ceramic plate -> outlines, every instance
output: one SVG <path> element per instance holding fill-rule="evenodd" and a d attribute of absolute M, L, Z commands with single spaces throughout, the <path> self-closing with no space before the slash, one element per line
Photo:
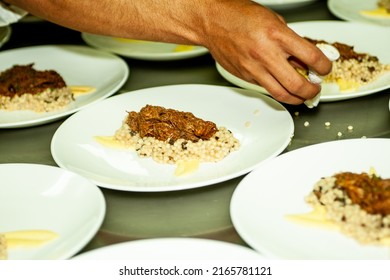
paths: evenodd
<path fill-rule="evenodd" d="M 153 60 L 160 61 L 185 59 L 195 57 L 209 53 L 206 48 L 198 46 L 188 46 L 166 43 L 137 40 L 110 37 L 85 33 L 82 33 L 82 37 L 85 42 L 91 46 L 108 51 L 127 57 L 144 60 Z"/>
<path fill-rule="evenodd" d="M 100 260 L 104 259 L 111 260 L 118 260 L 122 259 L 133 260 L 212 260 L 234 260 L 232 259 L 248 260 L 263 259 L 262 256 L 253 250 L 243 246 L 220 241 L 196 238 L 158 238 L 154 239 L 146 239 L 121 243 L 116 244 L 89 251 L 72 258 L 78 260 Z"/>
<path fill-rule="evenodd" d="M 84 247 L 94 236 L 100 227 L 105 215 L 105 200 L 99 188 L 88 180 L 76 174 L 56 167 L 33 164 L 0 164 L 0 203 L 1 207 L 0 216 L 0 232 L 6 232 L 30 230 L 49 230 L 57 233 L 59 237 L 43 245 L 35 247 L 8 248 L 9 259 L 22 259 L 26 260 L 33 259 L 66 259 L 71 257 Z"/>
<path fill-rule="evenodd" d="M 0 47 L 2 47 L 9 39 L 11 35 L 12 31 L 10 26 L 4 26 L 0 27 Z"/>
<path fill-rule="evenodd" d="M 390 259 L 389 247 L 365 246 L 335 230 L 307 226 L 286 220 L 286 215 L 308 213 L 311 209 L 304 200 L 318 180 L 325 176 L 330 176 L 339 172 L 369 172 L 371 168 L 375 169 L 377 174 L 384 178 L 390 178 L 390 167 L 389 163 L 390 149 L 390 139 L 350 139 L 330 142 L 309 146 L 286 153 L 262 164 L 241 181 L 233 194 L 230 209 L 233 224 L 241 237 L 246 241 L 248 245 L 270 258 L 283 259 Z"/>
<path fill-rule="evenodd" d="M 143 89 L 123 94 L 110 98 L 79 112 L 64 122 L 56 132 L 52 140 L 51 149 L 53 157 L 59 166 L 73 171 L 92 180 L 98 185 L 107 188 L 130 191 L 146 191 L 150 192 L 179 190 L 199 187 L 216 183 L 236 177 L 249 172 L 262 161 L 273 157 L 282 152 L 289 143 L 294 131 L 294 125 L 291 117 L 284 107 L 269 97 L 246 90 L 233 88 L 207 85 L 175 85 Z M 135 151 L 111 148 L 100 144 L 93 138 L 97 136 L 112 136 L 120 127 L 122 122 L 127 115 L 127 111 L 138 111 L 147 104 L 161 106 L 187 112 L 191 112 L 197 117 L 215 122 L 219 126 L 224 126 L 233 132 L 234 136 L 240 141 L 241 145 L 238 151 L 232 153 L 222 160 L 215 163 L 202 163 L 196 171 L 186 176 L 174 176 L 176 165 L 166 164 L 160 164 L 149 158 L 140 158 Z"/>
<path fill-rule="evenodd" d="M 34 15 L 31 14 L 27 14 L 19 20 L 19 22 L 28 23 L 40 22 L 45 21 L 44 19 Z"/>
<path fill-rule="evenodd" d="M 309 4 L 316 1 L 317 0 L 251 0 L 253 1 L 268 7 L 275 10 L 283 10 L 301 7 Z"/>
<path fill-rule="evenodd" d="M 366 53 L 377 56 L 383 64 L 390 64 L 390 53 L 387 48 L 390 44 L 389 28 L 359 23 L 344 22 L 338 21 L 307 21 L 288 24 L 292 29 L 302 36 L 306 36 L 315 39 L 322 39 L 331 42 L 336 42 L 336 41 L 354 46 L 355 51 Z M 390 88 L 390 71 L 377 80 L 367 85 L 361 87 L 357 90 L 352 92 L 339 92 L 338 88 L 330 84 L 323 84 L 320 100 L 322 102 L 330 102 L 350 99 L 368 95 Z M 233 84 L 243 88 L 254 90 L 258 92 L 268 94 L 264 88 L 247 82 L 229 73 L 221 66 L 217 62 L 216 66 L 219 73 L 227 80 Z"/>
<path fill-rule="evenodd" d="M 390 14 L 385 17 L 374 17 L 361 14 L 362 11 L 373 10 L 377 8 L 377 4 L 378 0 L 354 0 L 352 5 L 350 0 L 328 0 L 328 7 L 331 12 L 336 16 L 342 19 L 349 21 L 367 23 L 379 25 L 384 26 L 390 26 Z"/>
<path fill-rule="evenodd" d="M 120 89 L 127 79 L 129 74 L 129 69 L 126 63 L 120 58 L 115 55 L 84 46 L 62 45 L 45 45 L 8 50 L 0 53 L 0 72 L 10 68 L 16 64 L 27 64 L 34 63 L 34 67 L 39 70 L 45 70 L 52 69 L 57 71 L 64 79 L 69 86 L 75 85 L 88 86 L 96 88 L 95 92 L 77 97 L 74 103 L 60 111 L 45 113 L 38 113 L 31 111 L 8 111 L 0 110 L 0 128 L 17 128 L 37 125 L 54 121 L 69 115 L 91 104 L 107 97 L 113 94 Z"/>

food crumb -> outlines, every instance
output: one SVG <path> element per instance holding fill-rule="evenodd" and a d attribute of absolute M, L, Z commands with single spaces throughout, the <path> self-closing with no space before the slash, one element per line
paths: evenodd
<path fill-rule="evenodd" d="M 330 126 L 330 122 L 326 122 L 324 123 L 326 128 L 329 128 Z"/>
<path fill-rule="evenodd" d="M 251 123 L 252 122 L 249 121 L 245 122 L 245 127 L 249 128 L 250 126 L 251 128 Z"/>
<path fill-rule="evenodd" d="M 343 135 L 342 132 L 338 132 L 337 135 L 339 137 L 341 137 Z"/>
<path fill-rule="evenodd" d="M 258 115 L 260 114 L 260 111 L 257 109 L 252 113 L 257 116 Z"/>
<path fill-rule="evenodd" d="M 299 116 L 299 112 L 297 111 L 293 113 L 295 114 L 294 115 L 297 117 Z"/>
<path fill-rule="evenodd" d="M 348 131 L 352 131 L 353 130 L 353 126 L 351 125 L 350 125 L 346 128 L 348 128 Z"/>
<path fill-rule="evenodd" d="M 304 125 L 306 127 L 310 126 L 310 124 L 307 120 L 306 122 L 305 120 Z"/>

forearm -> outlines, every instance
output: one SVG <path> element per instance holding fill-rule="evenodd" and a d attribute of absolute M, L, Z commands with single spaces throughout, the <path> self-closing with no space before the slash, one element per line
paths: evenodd
<path fill-rule="evenodd" d="M 206 0 L 191 1 L 185 0 L 67 0 L 5 0 L 8 2 L 22 8 L 35 15 L 64 26 L 84 32 L 121 37 L 169 42 L 201 44 L 201 38 L 203 17 L 207 16 L 205 11 L 210 1 Z"/>

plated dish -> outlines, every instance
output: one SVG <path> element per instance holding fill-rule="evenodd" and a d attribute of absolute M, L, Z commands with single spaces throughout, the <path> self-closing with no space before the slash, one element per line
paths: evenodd
<path fill-rule="evenodd" d="M 174 85 L 139 90 L 123 94 L 110 98 L 83 110 L 67 119 L 58 129 L 52 138 L 51 151 L 54 159 L 59 166 L 73 171 L 90 179 L 98 185 L 106 188 L 130 191 L 143 191 L 150 192 L 179 190 L 200 187 L 231 179 L 249 172 L 262 161 L 273 157 L 282 152 L 289 143 L 293 134 L 294 126 L 291 116 L 283 106 L 267 96 L 259 95 L 254 92 L 242 89 L 207 85 Z M 147 104 L 156 105 L 192 113 L 198 117 L 206 120 L 210 120 L 229 129 L 241 143 L 240 148 L 219 162 L 202 162 L 194 172 L 185 176 L 175 176 L 177 166 L 173 164 L 160 164 L 149 158 L 141 158 L 131 149 L 116 148 L 105 145 L 96 140 L 96 136 L 112 136 L 121 126 L 123 120 L 129 111 L 138 111 Z"/>
<path fill-rule="evenodd" d="M 185 59 L 200 56 L 209 52 L 206 48 L 198 46 L 190 46 L 148 41 L 136 40 L 111 37 L 86 33 L 82 33 L 82 37 L 85 42 L 91 46 L 127 57 L 136 59 L 161 61 Z"/>
<path fill-rule="evenodd" d="M 9 240 L 7 258 L 12 260 L 21 259 L 27 260 L 38 259 L 48 260 L 53 259 L 66 259 L 71 257 L 84 247 L 94 236 L 100 227 L 105 215 L 105 200 L 99 188 L 88 180 L 74 173 L 56 167 L 34 164 L 0 164 L 0 175 L 2 182 L 0 186 L 0 202 L 2 210 L 0 214 L 0 233 L 7 233 L 11 239 L 17 235 L 16 231 L 23 236 L 22 240 Z M 54 237 L 41 245 L 30 241 L 42 232 L 49 233 Z"/>
<path fill-rule="evenodd" d="M 296 8 L 304 6 L 316 1 L 318 0 L 251 0 L 253 1 L 268 7 L 275 10 L 282 10 Z"/>
<path fill-rule="evenodd" d="M 196 238 L 154 238 L 125 242 L 116 244 L 93 250 L 78 255 L 73 258 L 75 260 L 118 260 L 122 259 L 131 260 L 230 260 L 250 260 L 263 259 L 263 257 L 255 251 L 249 248 L 236 244 L 220 241 Z"/>
<path fill-rule="evenodd" d="M 371 168 L 383 178 L 390 178 L 390 168 L 388 161 L 390 146 L 390 139 L 354 139 L 333 141 L 309 146 L 286 153 L 262 164 L 240 182 L 233 195 L 230 210 L 233 223 L 240 236 L 252 247 L 267 257 L 277 259 L 389 259 L 389 246 L 364 245 L 337 230 L 333 230 L 324 226 L 314 226 L 292 222 L 288 216 L 310 212 L 312 208 L 306 203 L 305 198 L 313 189 L 314 184 L 320 179 L 341 172 L 369 172 Z"/>
<path fill-rule="evenodd" d="M 390 36 L 388 36 L 388 28 L 378 26 L 359 23 L 332 21 L 313 21 L 309 22 L 300 22 L 288 24 L 290 27 L 299 34 L 314 39 L 321 39 L 330 42 L 339 42 L 353 46 L 356 52 L 367 53 L 378 57 L 379 61 L 384 64 L 390 64 L 390 54 L 387 50 L 386 46 L 390 44 Z M 338 87 L 333 84 L 322 84 L 322 88 L 320 102 L 330 102 L 350 99 L 377 93 L 390 87 L 390 72 L 385 74 L 373 82 L 359 88 L 353 91 L 344 92 L 340 92 Z M 229 73 L 221 66 L 217 62 L 216 66 L 219 73 L 227 80 L 240 87 L 254 90 L 258 92 L 268 94 L 264 88 L 247 82 Z M 363 39 L 362 34 L 365 34 Z"/>
<path fill-rule="evenodd" d="M 7 26 L 4 26 L 0 27 L 0 47 L 2 47 L 9 39 L 11 35 L 12 31 L 11 32 L 11 27 Z"/>
<path fill-rule="evenodd" d="M 79 96 L 68 106 L 62 110 L 53 112 L 39 113 L 31 111 L 11 111 L 0 110 L 0 128 L 15 128 L 32 126 L 46 123 L 60 119 L 73 113 L 91 104 L 107 97 L 117 92 L 126 81 L 129 75 L 129 68 L 124 60 L 115 55 L 88 47 L 68 45 L 48 45 L 44 46 L 39 46 L 22 48 L 4 51 L 0 53 L 0 71 L 4 71 L 16 64 L 29 64 L 34 63 L 35 68 L 41 70 L 52 69 L 57 71 L 64 79 L 67 84 L 71 86 L 88 86 L 96 89 L 93 93 Z"/>
<path fill-rule="evenodd" d="M 345 0 L 328 0 L 327 4 L 330 11 L 336 16 L 340 18 L 348 21 L 366 23 L 383 26 L 390 26 L 390 16 L 382 17 L 384 16 L 374 16 L 364 15 L 363 11 L 368 11 L 376 9 L 377 7 L 378 0 L 354 0 L 353 5 L 351 5 L 351 1 Z"/>

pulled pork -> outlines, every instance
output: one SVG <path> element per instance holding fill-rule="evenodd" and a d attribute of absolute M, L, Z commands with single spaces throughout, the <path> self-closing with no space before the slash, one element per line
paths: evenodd
<path fill-rule="evenodd" d="M 373 214 L 390 215 L 390 179 L 382 179 L 374 175 L 369 175 L 365 173 L 360 174 L 345 172 L 334 175 L 336 178 L 336 186 L 346 191 L 347 194 L 354 204 L 357 204 L 368 213 Z"/>
<path fill-rule="evenodd" d="M 62 77 L 54 70 L 48 70 L 40 71 L 33 69 L 33 64 L 29 64 L 27 65 L 15 65 L 11 68 L 4 71 L 0 74 L 0 95 L 11 97 L 16 96 L 14 95 L 20 96 L 27 93 L 34 95 L 43 92 L 47 89 L 58 89 L 66 87 L 66 84 Z"/>

